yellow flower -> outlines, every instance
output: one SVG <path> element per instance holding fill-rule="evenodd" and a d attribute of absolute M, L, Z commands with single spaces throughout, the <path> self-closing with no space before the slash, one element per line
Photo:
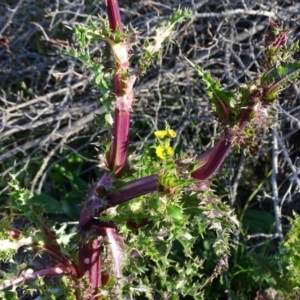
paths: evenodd
<path fill-rule="evenodd" d="M 159 145 L 159 146 L 156 147 L 156 154 L 159 158 L 164 159 L 165 159 L 164 153 L 162 152 L 164 152 L 164 148 L 163 147 Z"/>
<path fill-rule="evenodd" d="M 159 131 L 155 131 L 154 134 L 156 137 L 156 138 L 161 139 L 162 139 L 167 135 L 167 131 L 165 130 L 157 130 Z"/>
<path fill-rule="evenodd" d="M 160 145 L 159 144 L 156 148 L 156 153 L 157 157 L 162 158 L 160 159 L 165 159 L 166 157 L 165 158 L 165 153 L 166 153 L 170 156 L 172 156 L 174 153 L 173 149 L 171 149 L 173 148 L 167 145 L 163 145 L 165 146 L 163 147 Z"/>
<path fill-rule="evenodd" d="M 170 129 L 168 129 L 167 134 L 168 137 L 171 138 L 175 138 L 176 136 L 176 132 L 174 130 Z"/>
<path fill-rule="evenodd" d="M 166 145 L 165 149 L 170 156 L 171 156 L 175 153 L 174 152 L 172 148 L 173 147 L 167 146 Z"/>

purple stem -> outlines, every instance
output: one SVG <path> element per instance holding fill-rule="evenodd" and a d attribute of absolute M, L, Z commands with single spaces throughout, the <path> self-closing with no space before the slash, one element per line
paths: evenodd
<path fill-rule="evenodd" d="M 155 175 L 151 175 L 133 180 L 129 182 L 126 182 L 123 187 L 119 188 L 118 191 L 111 194 L 107 196 L 108 203 L 109 207 L 115 206 L 126 202 L 132 199 L 158 190 L 158 174 L 153 174 Z"/>
<path fill-rule="evenodd" d="M 197 157 L 200 162 L 201 166 L 191 173 L 191 175 L 194 179 L 201 180 L 205 180 L 209 179 L 212 175 L 216 173 L 227 156 L 231 148 L 236 136 L 242 132 L 247 125 L 249 121 L 250 114 L 252 113 L 252 109 L 246 108 L 241 111 L 241 112 L 238 118 L 240 120 L 238 130 L 236 130 L 233 128 L 227 128 L 222 135 L 218 142 L 213 148 L 209 149 L 202 154 Z"/>
<path fill-rule="evenodd" d="M 58 243 L 54 232 L 50 230 L 43 220 L 38 216 L 36 214 L 36 216 L 39 221 L 43 235 L 43 239 L 44 237 L 43 243 L 41 247 L 47 252 L 57 261 L 61 264 L 61 268 L 64 268 L 65 273 L 67 273 L 71 274 L 74 278 L 78 278 L 79 276 L 79 272 L 77 266 L 71 258 L 63 253 L 62 253 L 60 245 Z M 38 242 L 37 245 L 39 245 Z"/>
<path fill-rule="evenodd" d="M 4 280 L 2 284 L 0 286 L 0 290 L 3 290 L 8 288 L 12 286 L 15 286 L 27 280 L 30 280 L 35 279 L 39 277 L 48 276 L 52 276 L 65 274 L 65 273 L 64 269 L 58 266 L 57 266 L 50 268 L 41 270 L 36 272 L 30 273 L 26 273 L 23 275 L 14 279 L 10 280 Z"/>
<path fill-rule="evenodd" d="M 191 173 L 191 175 L 194 179 L 201 180 L 205 180 L 211 177 L 219 168 L 223 162 L 231 148 L 232 144 L 232 141 L 228 141 L 225 137 L 225 133 L 223 133 L 220 139 L 216 145 L 202 154 L 196 159 L 200 160 L 204 160 L 204 164 L 197 169 Z"/>
<path fill-rule="evenodd" d="M 110 170 L 116 177 L 120 177 L 126 162 L 129 130 L 130 120 L 130 111 L 120 111 L 116 106 L 115 110 L 114 121 L 114 131 L 111 146 L 108 155 L 108 165 Z M 114 32 L 119 29 L 123 36 L 123 29 L 118 3 L 116 0 L 107 0 L 107 13 L 110 26 L 111 30 Z M 123 95 L 126 89 L 126 85 L 123 80 L 122 75 L 123 67 L 120 62 L 116 61 L 116 65 L 117 69 L 114 78 L 114 94 L 118 97 Z"/>
<path fill-rule="evenodd" d="M 107 0 L 106 2 L 107 8 L 107 12 L 110 28 L 113 30 L 111 31 L 115 31 L 117 28 L 117 26 L 122 34 L 123 34 L 123 28 L 120 13 L 119 9 L 118 2 L 117 0 Z"/>
<path fill-rule="evenodd" d="M 80 242 L 79 253 L 79 269 L 81 277 L 86 275 L 88 279 L 89 277 L 90 289 L 89 293 L 92 294 L 87 298 L 83 299 L 89 300 L 93 300 L 97 299 L 97 295 L 101 286 L 101 246 L 102 240 L 96 239 L 90 242 L 86 241 Z"/>
<path fill-rule="evenodd" d="M 127 182 L 121 187 L 117 191 L 107 195 L 105 199 L 106 203 L 95 211 L 91 211 L 85 208 L 82 209 L 80 217 L 79 224 L 80 229 L 84 231 L 89 229 L 93 224 L 93 218 L 99 216 L 101 212 L 105 211 L 107 208 L 119 205 L 128 201 L 132 199 L 158 190 L 158 174 L 152 175 L 133 180 L 134 181 Z M 91 198 L 97 196 L 97 192 L 95 188 L 94 188 L 89 196 Z"/>
<path fill-rule="evenodd" d="M 114 124 L 114 133 L 112 139 L 112 144 L 109 152 L 108 159 L 108 165 L 110 170 L 116 177 L 120 177 L 122 171 L 126 163 L 127 155 L 128 139 L 129 133 L 130 117 L 130 113 L 127 111 L 121 111 L 117 108 L 115 109 Z"/>

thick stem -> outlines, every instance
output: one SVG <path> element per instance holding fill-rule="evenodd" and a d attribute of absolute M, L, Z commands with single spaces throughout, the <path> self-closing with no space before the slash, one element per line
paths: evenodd
<path fill-rule="evenodd" d="M 232 144 L 233 141 L 229 141 L 225 136 L 225 133 L 223 133 L 220 139 L 216 145 L 211 149 L 207 150 L 206 152 L 199 156 L 198 157 L 198 161 L 199 159 L 201 164 L 201 160 L 204 160 L 204 163 L 197 169 L 191 173 L 191 175 L 194 179 L 201 180 L 205 180 L 211 177 L 219 168 L 223 162 L 231 148 Z"/>
<path fill-rule="evenodd" d="M 122 171 L 126 163 L 129 132 L 130 118 L 130 113 L 126 111 L 121 111 L 117 108 L 115 109 L 114 126 L 114 134 L 113 134 L 111 147 L 109 153 L 108 165 L 110 170 L 116 177 L 120 177 Z"/>
<path fill-rule="evenodd" d="M 132 199 L 158 190 L 158 176 L 159 175 L 156 174 L 152 175 L 137 179 L 130 182 L 128 182 L 116 192 L 111 194 L 107 196 L 108 203 L 110 207 L 118 205 L 126 202 Z"/>
<path fill-rule="evenodd" d="M 97 239 L 90 241 L 84 241 L 80 243 L 79 252 L 79 269 L 81 277 L 86 276 L 89 280 L 90 286 L 89 297 L 83 299 L 93 300 L 98 298 L 95 297 L 98 293 L 101 286 L 101 248 L 102 240 Z"/>
<path fill-rule="evenodd" d="M 78 278 L 79 276 L 79 271 L 76 264 L 69 258 L 64 255 L 60 250 L 58 252 L 56 247 L 52 247 L 51 245 L 44 244 L 42 247 L 51 257 L 61 264 L 61 268 L 64 269 L 64 272 L 70 274 L 75 278 Z"/>
<path fill-rule="evenodd" d="M 223 162 L 227 156 L 237 135 L 241 133 L 248 124 L 248 120 L 253 110 L 246 108 L 241 111 L 239 118 L 240 122 L 237 130 L 230 128 L 225 129 L 225 130 L 217 144 L 212 148 L 199 155 L 196 159 L 200 162 L 200 166 L 196 170 L 191 173 L 191 176 L 195 179 L 200 180 L 204 180 L 208 179 L 216 172 L 217 172 Z"/>
<path fill-rule="evenodd" d="M 128 138 L 130 121 L 130 114 L 129 110 L 124 112 L 117 107 L 115 108 L 114 123 L 114 129 L 111 146 L 108 155 L 108 165 L 110 170 L 116 177 L 120 177 L 121 172 L 125 166 L 127 155 Z M 121 53 L 114 53 L 116 61 L 116 69 L 114 77 L 114 93 L 117 98 L 125 94 L 126 86 L 124 75 L 126 70 L 129 66 L 127 48 L 125 44 L 123 44 Z M 117 0 L 106 0 L 107 8 L 107 14 L 109 22 L 110 28 L 114 33 L 118 29 L 123 36 L 123 28 L 118 4 Z M 125 61 L 119 61 L 120 57 L 124 58 L 125 56 Z"/>
<path fill-rule="evenodd" d="M 67 255 L 63 253 L 59 244 L 56 238 L 55 232 L 49 229 L 48 226 L 41 217 L 36 215 L 37 220 L 39 221 L 39 225 L 43 233 L 42 248 L 49 253 L 52 257 L 53 258 L 60 263 L 61 263 L 61 268 L 64 268 L 65 273 L 70 273 L 73 277 L 78 278 L 78 269 L 76 265 L 72 259 Z M 39 246 L 41 241 L 39 239 L 34 242 Z"/>
<path fill-rule="evenodd" d="M 107 9 L 107 14 L 109 22 L 110 28 L 113 30 L 111 31 L 115 31 L 117 28 L 117 26 L 122 34 L 123 34 L 123 28 L 120 13 L 119 9 L 118 2 L 117 0 L 108 0 L 106 1 Z"/>
<path fill-rule="evenodd" d="M 25 281 L 30 280 L 37 279 L 38 277 L 49 276 L 53 276 L 62 275 L 65 273 L 63 268 L 59 267 L 60 266 L 56 266 L 48 269 L 43 269 L 39 271 L 31 273 L 28 272 L 21 276 L 11 280 L 4 280 L 0 286 L 0 290 L 3 290 L 8 288 L 12 286 L 15 286 Z"/>
<path fill-rule="evenodd" d="M 98 216 L 104 211 L 108 208 L 119 205 L 139 196 L 158 191 L 158 177 L 157 173 L 152 175 L 148 176 L 133 180 L 134 181 L 127 182 L 115 192 L 112 193 L 106 196 L 105 203 L 101 206 L 99 206 L 97 210 L 91 211 L 85 208 L 82 209 L 80 217 L 79 224 L 80 229 L 84 231 L 89 229 L 96 224 L 93 221 L 94 217 Z M 93 193 L 89 195 L 89 198 L 96 196 L 96 189 L 93 189 Z"/>

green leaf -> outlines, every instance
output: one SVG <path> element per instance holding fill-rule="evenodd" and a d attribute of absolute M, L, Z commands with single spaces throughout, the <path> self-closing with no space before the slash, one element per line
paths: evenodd
<path fill-rule="evenodd" d="M 179 8 L 175 11 L 167 21 L 163 23 L 158 23 L 155 34 L 156 35 L 150 39 L 152 41 L 146 40 L 143 47 L 145 50 L 143 55 L 139 62 L 140 68 L 143 72 L 152 64 L 155 59 L 160 57 L 160 53 L 163 47 L 163 43 L 172 36 L 175 24 L 183 22 L 187 18 L 191 18 L 192 14 L 190 10 L 187 9 L 183 10 Z"/>
<path fill-rule="evenodd" d="M 17 300 L 19 299 L 17 295 L 17 292 L 11 291 L 0 291 L 0 297 L 1 297 L 0 299 L 11 300 Z"/>
<path fill-rule="evenodd" d="M 297 78 L 298 74 L 300 71 L 300 61 L 296 61 L 291 63 L 281 62 L 279 66 L 270 70 L 269 72 L 263 74 L 261 77 L 260 82 L 261 80 L 261 85 L 270 84 L 274 84 L 277 82 L 279 83 L 278 86 L 282 86 L 284 85 L 291 80 L 293 80 Z"/>
<path fill-rule="evenodd" d="M 149 203 L 151 208 L 155 210 L 156 211 L 158 210 L 161 204 L 160 200 L 158 199 L 160 198 L 154 197 L 150 199 Z"/>
<path fill-rule="evenodd" d="M 80 211 L 80 205 L 79 207 L 78 203 L 65 200 L 63 200 L 62 203 L 62 209 L 65 214 L 72 220 L 77 220 L 79 219 Z"/>
<path fill-rule="evenodd" d="M 218 81 L 212 78 L 211 75 L 199 66 L 195 64 L 188 60 L 187 60 L 191 65 L 198 73 L 202 78 L 203 81 L 206 86 L 206 92 L 212 104 L 213 110 L 220 121 L 229 122 L 234 112 L 235 104 L 236 106 L 235 92 L 223 89 L 221 87 Z"/>
<path fill-rule="evenodd" d="M 265 273 L 269 275 L 275 280 L 277 285 L 282 286 L 286 285 L 285 284 L 284 279 L 283 281 L 280 277 L 280 272 L 278 268 L 278 265 L 273 263 L 271 260 L 267 260 L 265 256 L 263 255 L 252 252 L 248 254 L 254 262 L 253 265 L 257 268 L 259 273 L 260 273 L 260 276 Z"/>
<path fill-rule="evenodd" d="M 192 244 L 194 239 L 192 235 L 188 232 L 187 231 L 182 234 L 182 235 L 177 238 L 180 243 L 184 249 L 185 256 L 187 257 L 192 255 L 192 253 L 191 244 Z"/>
<path fill-rule="evenodd" d="M 175 205 L 172 204 L 167 207 L 167 211 L 170 217 L 175 220 L 178 221 L 182 220 L 183 217 L 182 208 L 176 205 Z"/>
<path fill-rule="evenodd" d="M 46 213 L 53 214 L 62 214 L 63 212 L 61 203 L 57 200 L 48 194 L 42 193 L 41 194 L 33 196 L 33 197 L 27 200 L 27 204 L 36 205 L 41 206 Z"/>
<path fill-rule="evenodd" d="M 243 228 L 247 228 L 250 232 L 270 233 L 270 231 L 274 225 L 274 218 L 272 214 L 268 212 L 266 212 L 259 210 L 249 209 L 245 211 L 245 212 L 243 220 L 242 219 Z"/>

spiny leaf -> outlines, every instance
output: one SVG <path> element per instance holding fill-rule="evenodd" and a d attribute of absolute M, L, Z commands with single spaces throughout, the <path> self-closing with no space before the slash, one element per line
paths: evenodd
<path fill-rule="evenodd" d="M 185 10 L 177 9 L 166 22 L 158 24 L 155 35 L 150 41 L 147 39 L 144 44 L 145 53 L 142 57 L 139 62 L 141 72 L 143 73 L 153 62 L 155 59 L 160 57 L 160 52 L 163 46 L 164 41 L 170 38 L 172 35 L 175 24 L 183 22 L 187 18 L 193 17 L 191 11 L 186 9 Z"/>
<path fill-rule="evenodd" d="M 281 62 L 279 66 L 270 70 L 269 72 L 263 74 L 260 80 L 261 81 L 261 85 L 267 84 L 271 84 L 282 79 L 284 79 L 280 84 L 280 86 L 282 86 L 288 81 L 297 78 L 298 74 L 300 71 L 300 61 L 295 61 L 297 62 L 289 63 Z"/>
<path fill-rule="evenodd" d="M 176 205 L 172 205 L 172 204 L 167 207 L 167 209 L 168 213 L 171 218 L 175 220 L 180 221 L 182 220 L 183 216 L 182 208 Z"/>
<path fill-rule="evenodd" d="M 216 80 L 212 78 L 210 74 L 197 65 L 188 60 L 187 60 L 191 65 L 198 73 L 202 78 L 203 81 L 206 86 L 206 92 L 212 104 L 213 110 L 220 121 L 229 122 L 234 111 L 235 105 L 236 105 L 235 92 L 227 90 L 221 88 L 220 83 Z"/>

